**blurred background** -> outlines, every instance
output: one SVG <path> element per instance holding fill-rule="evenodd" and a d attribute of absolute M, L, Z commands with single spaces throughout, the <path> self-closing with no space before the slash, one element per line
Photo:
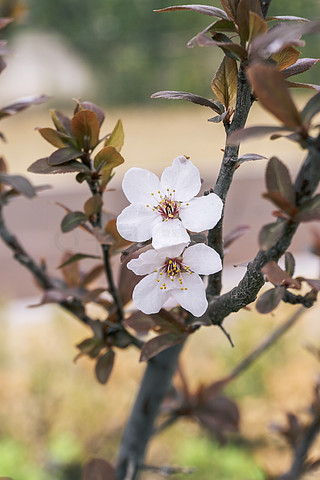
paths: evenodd
<path fill-rule="evenodd" d="M 0 0 L 0 16 L 13 16 L 15 21 L 1 31 L 1 38 L 7 39 L 12 53 L 6 60 L 8 67 L 1 73 L 0 106 L 6 106 L 20 96 L 46 94 L 52 96 L 46 105 L 34 107 L 2 121 L 1 128 L 6 140 L 0 147 L 11 172 L 25 175 L 35 184 L 50 184 L 53 188 L 42 193 L 34 200 L 17 199 L 4 209 L 8 225 L 37 261 L 45 257 L 49 269 L 54 273 L 65 250 L 98 254 L 98 245 L 78 230 L 63 235 L 58 227 L 65 212 L 56 205 L 56 200 L 78 211 L 90 196 L 85 186 L 76 183 L 72 174 L 49 177 L 27 173 L 28 166 L 37 159 L 51 154 L 53 149 L 34 128 L 51 126 L 49 108 L 57 108 L 71 115 L 77 97 L 97 103 L 106 113 L 104 134 L 111 132 L 118 118 L 123 120 L 126 142 L 122 152 L 126 162 L 118 170 L 104 199 L 107 210 L 117 214 L 126 203 L 121 191 L 122 175 L 131 166 L 145 167 L 159 174 L 177 155 L 186 154 L 199 167 L 206 190 L 214 185 L 224 146 L 224 127 L 206 121 L 212 114 L 203 107 L 176 102 L 150 99 L 150 95 L 159 90 L 183 90 L 211 98 L 210 82 L 222 58 L 220 50 L 208 48 L 186 48 L 187 41 L 209 24 L 210 18 L 188 12 L 156 13 L 152 10 L 172 5 L 170 0 L 26 0 Z M 41 294 L 28 273 L 14 261 L 8 249 L 0 242 L 0 473 L 16 480 L 71 480 L 80 478 L 80 465 L 91 456 L 101 456 L 111 461 L 115 460 L 124 421 L 129 410 L 143 369 L 135 351 L 121 352 L 108 386 L 100 386 L 94 378 L 92 364 L 83 358 L 74 365 L 75 345 L 88 335 L 86 329 L 55 307 L 27 308 L 31 304 L 38 303 Z M 266 440 L 271 421 L 282 421 L 285 411 L 303 407 L 311 397 L 313 381 L 319 365 L 302 346 L 319 338 L 318 311 L 313 309 L 281 344 L 281 352 L 276 348 L 227 390 L 241 407 L 242 431 L 246 439 L 237 437 L 223 450 L 193 422 L 181 422 L 157 438 L 151 447 L 150 463 L 197 466 L 199 472 L 190 478 L 226 480 L 265 479 L 263 468 L 283 470 L 286 457 L 284 444 L 274 436 Z M 215 329 L 200 331 L 187 347 L 182 358 L 192 386 L 213 381 L 229 372 L 263 337 L 294 311 L 294 307 L 281 307 L 272 315 L 261 316 L 252 310 L 232 316 L 226 323 L 236 345 L 232 351 L 221 332 Z M 226 208 L 226 233 L 239 224 L 251 226 L 248 232 L 231 247 L 225 258 L 224 288 L 229 289 L 244 274 L 244 264 L 253 257 L 258 248 L 257 235 L 262 226 L 273 221 L 271 205 L 262 198 L 266 160 L 245 163 L 237 170 Z M 294 176 L 305 155 L 292 143 L 281 139 L 274 142 L 267 140 L 245 143 L 240 153 L 255 153 L 269 157 L 276 155 L 288 165 Z M 297 264 L 296 273 L 315 278 L 319 275 L 318 258 L 310 252 L 317 225 L 310 224 L 295 238 L 292 248 Z M 282 0 L 271 4 L 270 14 L 303 16 L 311 19 L 320 18 L 320 2 L 316 0 Z M 273 118 L 254 104 L 248 124 L 275 124 Z M 319 37 L 308 36 L 302 53 L 306 57 L 319 57 Z M 300 82 L 319 83 L 319 66 L 298 77 Z M 298 105 L 302 106 L 315 92 L 307 90 L 294 93 Z M 221 6 L 219 1 L 211 1 L 211 5 Z"/>

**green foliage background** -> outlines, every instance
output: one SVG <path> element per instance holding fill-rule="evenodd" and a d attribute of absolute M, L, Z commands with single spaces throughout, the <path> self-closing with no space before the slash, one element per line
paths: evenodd
<path fill-rule="evenodd" d="M 186 42 L 213 20 L 209 17 L 188 12 L 154 13 L 154 9 L 161 8 L 174 4 L 192 3 L 166 0 L 42 0 L 25 0 L 29 13 L 21 28 L 60 33 L 65 42 L 79 52 L 89 65 L 97 80 L 98 90 L 90 97 L 111 104 L 119 104 L 124 105 L 147 101 L 153 92 L 166 89 L 191 91 L 198 94 L 210 96 L 209 83 L 220 61 L 221 53 L 216 49 L 196 47 L 192 49 L 186 48 Z M 271 2 L 270 14 L 279 14 L 303 16 L 313 19 L 320 17 L 320 2 L 316 0 L 283 0 Z M 307 49 L 303 52 L 304 56 L 319 56 L 318 41 L 309 40 Z M 308 73 L 304 80 L 316 84 L 318 72 L 317 67 Z M 221 6 L 220 1 L 202 2 Z"/>

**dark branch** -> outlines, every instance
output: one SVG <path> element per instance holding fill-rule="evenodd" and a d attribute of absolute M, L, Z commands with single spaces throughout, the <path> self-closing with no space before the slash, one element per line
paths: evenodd
<path fill-rule="evenodd" d="M 238 285 L 230 291 L 219 297 L 212 298 L 209 307 L 208 313 L 213 324 L 219 324 L 231 313 L 236 312 L 254 301 L 264 283 L 264 278 L 261 272 L 261 268 L 268 262 L 272 260 L 277 261 L 285 252 L 289 246 L 299 224 L 288 221 L 283 230 L 282 235 L 275 245 L 266 251 L 259 251 L 253 261 L 248 264 L 246 273 Z M 311 198 L 320 180 L 320 174 L 318 166 L 320 161 L 320 142 L 319 138 L 315 139 L 309 138 L 308 142 L 309 152 L 299 172 L 295 183 L 296 197 L 299 204 L 304 202 Z"/>

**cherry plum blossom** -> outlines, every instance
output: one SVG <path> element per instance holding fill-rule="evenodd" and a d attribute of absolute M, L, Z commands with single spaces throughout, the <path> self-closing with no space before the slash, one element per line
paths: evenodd
<path fill-rule="evenodd" d="M 153 249 L 144 252 L 136 259 L 131 260 L 128 264 L 128 268 L 138 275 L 146 275 L 135 287 L 133 293 L 133 301 L 137 309 L 147 314 L 157 313 L 172 296 L 179 305 L 197 317 L 203 315 L 207 309 L 208 305 L 206 297 L 204 284 L 199 275 L 207 275 L 215 273 L 223 269 L 219 254 L 213 249 L 202 243 L 199 243 L 186 248 L 186 244 L 175 245 L 157 250 Z"/>
<path fill-rule="evenodd" d="M 121 237 L 134 242 L 142 242 L 152 238 L 152 246 L 157 249 L 181 243 L 187 243 L 191 240 L 187 231 L 199 232 L 213 228 L 221 217 L 223 204 L 219 196 L 213 193 L 200 197 L 194 197 L 199 193 L 201 186 L 200 174 L 198 168 L 184 156 L 175 157 L 172 165 L 164 170 L 160 179 L 150 171 L 140 168 L 131 168 L 125 174 L 122 185 L 124 193 L 131 204 L 123 210 L 117 219 L 117 227 Z"/>

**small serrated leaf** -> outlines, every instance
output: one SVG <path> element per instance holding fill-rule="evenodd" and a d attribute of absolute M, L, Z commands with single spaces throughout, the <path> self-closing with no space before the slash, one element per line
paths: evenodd
<path fill-rule="evenodd" d="M 32 173 L 47 174 L 58 174 L 82 172 L 86 174 L 90 175 L 90 171 L 87 166 L 77 161 L 70 161 L 64 164 L 53 166 L 48 163 L 48 157 L 45 157 L 38 160 L 31 164 L 27 171 Z"/>
<path fill-rule="evenodd" d="M 237 92 L 237 87 L 238 73 L 237 64 L 235 60 L 225 55 L 211 83 L 211 88 L 217 97 L 220 102 L 228 109 L 230 105 L 234 100 L 236 96 Z"/>
<path fill-rule="evenodd" d="M 65 147 L 59 149 L 52 153 L 48 159 L 48 163 L 50 166 L 54 166 L 69 162 L 69 161 L 77 159 L 81 157 L 82 156 L 82 152 L 72 147 Z"/>
<path fill-rule="evenodd" d="M 99 357 L 96 363 L 95 370 L 96 377 L 98 381 L 102 384 L 106 384 L 108 380 L 112 371 L 114 363 L 115 355 L 114 351 L 110 349 L 106 353 Z"/>
<path fill-rule="evenodd" d="M 109 137 L 105 140 L 104 146 L 106 147 L 110 145 L 116 148 L 118 152 L 120 152 L 123 146 L 124 142 L 124 132 L 122 123 L 121 119 L 119 119 L 116 124 L 112 132 Z"/>

